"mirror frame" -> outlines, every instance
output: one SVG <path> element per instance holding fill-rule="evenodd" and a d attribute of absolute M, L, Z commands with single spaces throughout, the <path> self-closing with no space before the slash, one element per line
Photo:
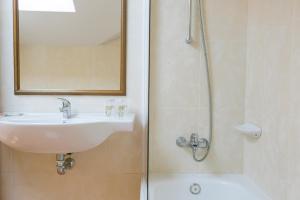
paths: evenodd
<path fill-rule="evenodd" d="M 126 54 L 127 54 L 126 50 L 127 28 L 127 0 L 121 0 L 121 48 L 120 55 L 121 53 L 120 64 L 120 90 L 56 90 L 46 89 L 34 90 L 36 89 L 30 90 L 22 90 L 20 83 L 20 61 L 19 38 L 19 19 L 18 0 L 13 0 L 13 31 L 14 63 L 14 91 L 15 95 L 83 95 L 116 96 L 126 96 Z"/>

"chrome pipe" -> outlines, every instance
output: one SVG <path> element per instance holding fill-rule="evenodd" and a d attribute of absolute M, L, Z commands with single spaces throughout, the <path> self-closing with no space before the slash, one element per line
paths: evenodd
<path fill-rule="evenodd" d="M 56 154 L 56 163 L 57 173 L 60 175 L 65 175 L 66 171 L 66 170 L 70 170 L 74 167 L 75 163 L 75 161 L 72 157 L 72 153 L 67 153 L 69 154 Z"/>
<path fill-rule="evenodd" d="M 188 44 L 192 43 L 192 38 L 191 34 L 192 28 L 192 9 L 193 5 L 192 4 L 192 0 L 188 0 L 189 2 L 189 6 L 188 21 L 187 19 L 188 23 L 188 27 L 187 25 L 188 28 L 186 40 L 187 45 Z"/>

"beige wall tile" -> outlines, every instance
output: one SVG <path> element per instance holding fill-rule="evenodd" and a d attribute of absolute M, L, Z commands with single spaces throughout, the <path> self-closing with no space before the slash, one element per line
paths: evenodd
<path fill-rule="evenodd" d="M 245 140 L 244 149 L 244 173 L 248 176 L 256 181 L 268 194 L 273 200 L 293 200 L 299 198 L 299 190 L 295 189 L 299 187 L 298 176 L 298 158 L 296 149 L 300 143 L 298 135 L 300 125 L 297 119 L 299 114 L 299 105 L 298 82 L 300 74 L 298 61 L 300 45 L 299 40 L 299 25 L 296 5 L 300 2 L 295 0 L 280 0 L 272 1 L 268 0 L 258 1 L 248 1 L 248 24 L 247 47 L 247 79 L 245 121 L 253 122 L 262 127 L 263 131 L 263 136 L 257 141 L 249 140 Z"/>
<path fill-rule="evenodd" d="M 10 187 L 13 188 L 13 193 L 7 195 L 12 195 L 7 199 L 18 200 L 41 200 L 39 199 L 51 200 L 55 199 L 62 200 L 64 199 L 69 200 L 80 200 L 84 199 L 89 200 L 107 199 L 112 200 L 120 199 L 131 200 L 138 200 L 140 191 L 139 191 L 141 180 L 141 174 L 95 174 L 86 176 L 75 174 L 77 173 L 72 172 L 63 177 L 64 176 L 58 176 L 53 173 L 48 173 L 40 172 L 42 173 L 29 172 L 31 173 L 14 174 L 14 184 Z"/>

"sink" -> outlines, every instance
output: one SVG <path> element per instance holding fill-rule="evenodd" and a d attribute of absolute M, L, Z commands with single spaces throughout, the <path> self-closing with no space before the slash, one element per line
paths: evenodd
<path fill-rule="evenodd" d="M 122 117 L 108 117 L 101 113 L 97 113 L 93 114 L 89 113 L 81 113 L 73 116 L 69 119 L 63 119 L 62 114 L 60 113 L 44 113 L 40 114 L 36 113 L 23 113 L 19 114 L 5 114 L 0 117 L 0 141 L 14 149 L 21 151 L 35 153 L 72 153 L 85 151 L 95 147 L 105 141 L 111 134 L 118 132 L 133 132 L 135 114 L 129 113 Z"/>

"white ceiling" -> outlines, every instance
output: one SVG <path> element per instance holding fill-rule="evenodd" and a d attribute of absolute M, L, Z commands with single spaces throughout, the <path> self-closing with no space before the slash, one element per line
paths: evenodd
<path fill-rule="evenodd" d="M 20 40 L 21 44 L 30 44 L 61 45 L 97 45 L 116 38 L 120 35 L 121 17 L 121 0 L 74 0 L 76 11 L 75 13 L 43 12 L 36 12 L 20 11 L 19 17 L 20 29 Z"/>

